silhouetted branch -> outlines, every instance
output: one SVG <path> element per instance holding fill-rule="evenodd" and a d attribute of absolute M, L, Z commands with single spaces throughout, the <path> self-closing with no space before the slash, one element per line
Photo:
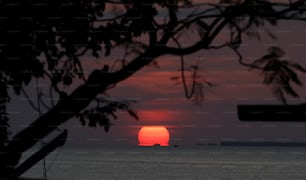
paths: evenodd
<path fill-rule="evenodd" d="M 209 45 L 219 33 L 227 24 L 228 23 L 227 20 L 223 20 L 216 28 L 214 32 L 213 32 L 211 36 L 205 39 L 201 39 L 201 40 L 188 47 L 180 49 L 178 48 L 168 47 L 164 47 L 163 50 L 163 54 L 180 55 L 186 55 L 191 54 L 198 51 L 202 49 L 207 49 Z"/>
<path fill-rule="evenodd" d="M 243 62 L 243 58 L 237 47 L 235 47 L 230 44 L 229 43 L 228 47 L 232 48 L 238 57 L 238 60 L 239 64 L 240 64 L 247 67 L 254 69 L 258 69 L 262 70 L 262 68 L 253 64 L 250 64 Z"/>
<path fill-rule="evenodd" d="M 61 97 L 64 93 L 65 95 L 65 92 L 61 90 L 60 89 L 58 86 L 58 84 L 54 81 L 54 77 L 51 76 L 53 75 L 51 75 L 46 71 L 44 71 L 44 75 L 46 75 L 50 81 L 51 83 L 50 89 L 51 88 L 57 93 L 59 93 L 57 94 Z"/>
<path fill-rule="evenodd" d="M 184 89 L 185 97 L 188 99 L 192 98 L 193 94 L 194 94 L 195 84 L 195 74 L 193 71 L 193 76 L 191 88 L 191 89 L 190 93 L 187 86 L 187 83 L 185 77 L 185 69 L 184 56 L 182 55 L 180 56 L 181 68 L 181 75 L 183 87 Z M 173 37 L 172 38 L 173 40 L 177 45 L 179 49 L 183 49 L 182 48 L 179 42 Z"/>
<path fill-rule="evenodd" d="M 40 97 L 39 97 L 41 105 L 46 109 L 49 110 L 51 109 L 51 107 L 45 103 L 42 97 L 43 97 L 43 95 L 41 91 L 39 94 Z"/>
<path fill-rule="evenodd" d="M 36 111 L 38 111 L 38 108 L 31 99 L 30 97 L 24 88 L 23 86 L 21 89 L 21 91 L 25 97 L 32 108 Z"/>
<path fill-rule="evenodd" d="M 251 64 L 245 63 L 238 49 L 242 42 L 242 35 L 253 27 L 263 27 L 265 22 L 274 26 L 281 20 L 293 20 L 306 21 L 306 15 L 305 1 L 297 1 L 289 3 L 274 3 L 262 0 L 238 1 L 234 0 L 220 1 L 224 3 L 197 3 L 204 10 L 197 12 L 197 7 L 192 7 L 188 1 L 174 1 L 170 0 L 160 1 L 109 0 L 98 3 L 91 1 L 72 1 L 67 12 L 61 5 L 59 1 L 49 1 L 55 6 L 50 9 L 45 7 L 38 10 L 29 6 L 30 1 L 26 2 L 24 8 L 17 8 L 0 4 L 3 12 L 13 16 L 11 25 L 7 23 L 3 27 L 4 35 L 0 37 L 1 44 L 8 44 L 8 48 L 1 47 L 1 70 L 8 69 L 6 75 L 11 80 L 7 86 L 13 87 L 17 95 L 21 86 L 30 82 L 32 76 L 36 78 L 47 76 L 51 85 L 49 92 L 51 98 L 53 90 L 61 96 L 56 104 L 52 101 L 52 108 L 16 135 L 13 138 L 5 148 L 5 152 L 0 155 L 4 160 L 0 162 L 0 176 L 10 167 L 14 168 L 18 163 L 22 153 L 65 122 L 82 111 L 100 94 L 113 87 L 118 83 L 128 78 L 159 57 L 165 55 L 178 55 L 181 59 L 181 75 L 186 97 L 190 98 L 194 94 L 195 101 L 203 99 L 203 83 L 198 81 L 198 65 L 193 65 L 192 70 L 192 85 L 190 93 L 185 78 L 185 63 L 184 56 L 205 49 L 217 49 L 228 47 L 232 49 L 238 57 L 238 61 L 241 65 L 256 69 L 262 70 L 264 75 L 264 83 L 272 86 L 273 93 L 284 102 L 284 94 L 297 97 L 297 93 L 291 88 L 290 83 L 302 84 L 294 70 L 306 72 L 304 68 L 296 64 L 290 64 L 285 60 L 281 60 L 280 49 L 273 48 L 264 56 Z M 104 56 L 108 56 L 113 48 L 144 37 L 149 40 L 140 47 L 127 48 L 123 58 L 125 61 L 119 70 L 115 71 L 113 67 L 109 70 L 108 66 L 94 68 L 86 80 L 79 57 L 91 51 L 93 56 L 98 58 L 103 49 Z M 191 27 L 197 27 L 200 38 L 187 47 L 182 47 L 178 37 L 180 32 Z M 105 4 L 122 5 L 126 8 L 123 14 L 109 18 L 103 19 L 103 12 L 105 8 Z M 231 31 L 229 42 L 225 42 L 218 45 L 212 44 L 219 34 L 229 26 Z M 77 77 L 85 82 L 68 95 L 59 88 L 60 85 L 70 86 Z M 106 114 L 115 118 L 114 111 L 110 106 L 104 106 L 102 110 L 102 124 L 108 129 Z M 11 12 L 12 10 L 20 15 L 24 15 L 30 12 L 34 14 L 33 20 L 20 23 Z M 153 19 L 157 16 L 159 8 L 166 10 L 168 14 L 163 23 Z M 12 38 L 9 30 L 15 27 L 19 30 L 16 37 Z M 179 8 L 190 11 L 185 17 L 181 17 Z M 137 119 L 137 114 L 126 108 L 129 114 Z M 36 58 L 41 55 L 46 59 L 45 64 Z M 177 47 L 169 47 L 171 39 L 176 43 Z M 54 16 L 62 17 L 57 21 L 48 19 Z M 23 42 L 32 45 L 28 47 L 19 47 Z M 18 68 L 10 59 L 18 60 Z M 41 17 L 42 11 L 46 11 L 45 17 Z M 127 57 L 136 56 L 127 62 Z M 26 72 L 31 71 L 21 76 L 20 72 Z M 84 9 L 79 8 L 85 4 Z M 161 37 L 156 34 L 161 32 Z M 94 111 L 95 115 L 100 114 Z M 210 83 L 206 82 L 210 88 Z"/>

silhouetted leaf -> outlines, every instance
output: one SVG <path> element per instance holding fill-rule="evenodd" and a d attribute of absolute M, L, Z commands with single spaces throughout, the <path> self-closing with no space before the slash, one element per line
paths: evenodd
<path fill-rule="evenodd" d="M 105 132 L 109 132 L 110 126 L 109 125 L 105 125 L 104 128 Z"/>
<path fill-rule="evenodd" d="M 72 79 L 71 75 L 65 75 L 63 78 L 63 84 L 66 85 L 71 85 L 72 81 Z"/>
<path fill-rule="evenodd" d="M 116 113 L 111 112 L 110 114 L 116 121 L 117 117 L 115 114 Z"/>
<path fill-rule="evenodd" d="M 277 57 L 281 57 L 285 55 L 284 49 L 283 51 L 280 47 L 273 46 L 269 48 L 268 49 L 268 54 L 275 55 Z"/>
<path fill-rule="evenodd" d="M 284 85 L 283 88 L 285 92 L 291 96 L 296 98 L 300 96 L 294 91 L 292 87 L 288 84 L 289 85 Z"/>
<path fill-rule="evenodd" d="M 18 95 L 22 94 L 21 93 L 21 86 L 19 85 L 15 85 L 13 86 L 14 92 Z"/>
<path fill-rule="evenodd" d="M 86 124 L 86 122 L 83 116 L 82 115 L 79 119 L 81 123 L 81 125 L 85 126 Z"/>
<path fill-rule="evenodd" d="M 306 73 L 306 69 L 300 65 L 295 63 L 287 62 L 288 64 L 289 65 L 295 69 L 302 72 Z"/>
<path fill-rule="evenodd" d="M 268 34 L 271 39 L 276 40 L 278 39 L 276 35 L 273 34 L 270 30 L 266 29 L 267 34 Z"/>
<path fill-rule="evenodd" d="M 261 67 L 263 75 L 264 75 L 264 79 L 263 83 L 272 86 L 273 93 L 278 99 L 284 103 L 286 102 L 285 94 L 295 98 L 299 97 L 295 90 L 291 87 L 291 81 L 297 85 L 302 86 L 303 84 L 294 70 L 302 71 L 303 73 L 305 69 L 301 65 L 284 60 L 279 59 L 285 54 L 283 50 L 277 47 L 272 47 L 268 49 L 268 54 L 257 60 L 252 64 Z"/>
<path fill-rule="evenodd" d="M 136 112 L 130 109 L 127 110 L 127 111 L 129 114 L 131 116 L 137 120 L 139 119 L 139 118 Z"/>
<path fill-rule="evenodd" d="M 37 59 L 33 61 L 31 69 L 33 73 L 33 76 L 37 78 L 40 77 L 42 77 L 44 73 L 44 64 L 38 60 Z"/>
<path fill-rule="evenodd" d="M 27 85 L 29 84 L 32 78 L 32 74 L 28 73 L 23 73 L 23 76 L 24 84 Z"/>

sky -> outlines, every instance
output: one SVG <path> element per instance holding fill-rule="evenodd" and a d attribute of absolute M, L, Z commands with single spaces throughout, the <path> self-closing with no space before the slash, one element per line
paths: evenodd
<path fill-rule="evenodd" d="M 281 104 L 272 94 L 270 88 L 262 84 L 263 77 L 259 73 L 239 65 L 235 54 L 229 49 L 201 51 L 185 57 L 186 61 L 190 64 L 198 62 L 200 69 L 200 76 L 217 85 L 210 89 L 204 90 L 205 96 L 201 105 L 196 105 L 184 97 L 184 91 L 181 84 L 176 84 L 170 77 L 179 76 L 180 58 L 173 56 L 160 56 L 156 61 L 160 67 L 147 66 L 130 78 L 120 83 L 114 88 L 107 92 L 111 97 L 122 99 L 126 98 L 138 100 L 132 107 L 138 114 L 140 119 L 137 121 L 123 112 L 119 114 L 118 118 L 107 134 L 102 128 L 90 128 L 81 126 L 77 120 L 73 119 L 63 125 L 60 129 L 69 128 L 67 146 L 88 147 L 100 147 L 110 145 L 137 146 L 137 134 L 141 127 L 147 125 L 163 125 L 170 131 L 170 145 L 194 145 L 200 143 L 217 143 L 228 140 L 243 141 L 285 141 L 306 142 L 306 123 L 284 122 L 280 123 L 272 122 L 240 122 L 237 116 L 237 104 Z M 306 66 L 305 42 L 306 32 L 306 23 L 283 22 L 276 28 L 270 28 L 279 40 L 272 40 L 264 35 L 261 41 L 246 38 L 241 47 L 241 51 L 245 61 L 250 62 L 263 55 L 268 47 L 272 45 L 278 45 L 284 48 L 286 52 L 286 58 Z M 24 97 L 13 98 L 9 106 L 12 122 L 12 128 L 13 134 L 17 132 L 38 116 L 28 105 Z M 300 99 L 295 100 L 289 98 L 289 104 L 305 103 L 306 95 L 305 87 L 301 88 L 296 88 L 300 95 Z M 89 57 L 84 57 L 89 59 L 90 63 L 86 65 L 85 70 L 101 65 L 101 61 L 93 60 Z M 187 44 L 191 42 L 193 37 L 186 34 L 182 41 Z M 306 74 L 300 74 L 302 81 L 306 85 Z M 111 62 L 116 59 L 116 53 L 107 59 Z M 226 37 L 226 33 L 220 35 L 220 40 Z M 30 86 L 29 91 L 34 94 Z M 44 82 L 40 81 L 42 87 Z"/>

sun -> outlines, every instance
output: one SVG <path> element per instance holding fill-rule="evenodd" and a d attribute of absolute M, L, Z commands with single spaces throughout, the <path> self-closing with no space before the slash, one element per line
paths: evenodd
<path fill-rule="evenodd" d="M 139 146 L 169 146 L 169 141 L 170 137 L 169 132 L 166 127 L 162 126 L 144 126 L 139 130 L 138 135 Z"/>

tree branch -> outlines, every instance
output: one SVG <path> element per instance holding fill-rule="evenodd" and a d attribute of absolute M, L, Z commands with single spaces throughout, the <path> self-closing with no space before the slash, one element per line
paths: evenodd
<path fill-rule="evenodd" d="M 5 164 L 6 164 L 12 167 L 16 166 L 21 156 L 21 152 L 23 152 L 34 145 L 38 140 L 44 137 L 54 130 L 60 125 L 76 115 L 76 114 L 89 105 L 90 102 L 100 93 L 105 91 L 108 86 L 115 84 L 126 79 L 135 73 L 163 53 L 156 47 L 154 48 L 150 48 L 144 53 L 136 58 L 131 62 L 120 70 L 116 72 L 112 73 L 103 73 L 99 70 L 93 72 L 89 77 L 86 83 L 80 86 L 75 90 L 71 94 L 71 95 L 59 100 L 59 102 L 46 113 L 44 114 L 26 128 L 13 137 L 7 146 L 4 154 L 0 154 L 4 160 Z"/>
<path fill-rule="evenodd" d="M 202 39 L 196 43 L 188 47 L 180 49 L 180 48 L 167 47 L 163 47 L 163 54 L 180 55 L 186 55 L 191 54 L 198 51 L 202 49 L 208 48 L 209 45 L 219 33 L 226 25 L 228 22 L 227 20 L 223 20 L 215 30 L 210 37 L 203 39 Z"/>

